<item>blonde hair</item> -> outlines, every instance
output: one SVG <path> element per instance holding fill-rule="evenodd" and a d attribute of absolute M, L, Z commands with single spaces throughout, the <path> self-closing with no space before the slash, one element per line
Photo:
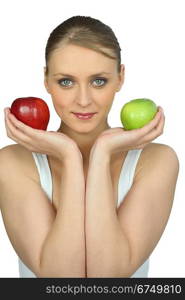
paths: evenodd
<path fill-rule="evenodd" d="M 71 44 L 80 46 L 94 50 L 112 59 L 117 60 L 117 66 L 118 72 L 120 72 L 121 58 L 121 49 L 117 39 L 114 33 L 111 28 L 107 25 L 96 19 L 92 18 L 88 16 L 73 16 L 62 23 L 55 28 L 51 33 L 49 37 L 47 42 L 45 51 L 46 69 L 46 75 L 48 72 L 48 62 L 53 50 L 59 48 L 63 44 Z M 110 49 L 112 51 L 106 51 Z"/>

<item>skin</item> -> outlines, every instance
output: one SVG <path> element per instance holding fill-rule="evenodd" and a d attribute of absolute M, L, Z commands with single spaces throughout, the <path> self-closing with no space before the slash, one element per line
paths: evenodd
<path fill-rule="evenodd" d="M 124 79 L 124 65 L 120 66 L 122 71 L 118 74 L 116 61 L 91 50 L 72 45 L 64 45 L 53 52 L 48 63 L 49 72 L 44 81 L 46 89 L 51 96 L 56 111 L 62 122 L 57 132 L 46 132 L 34 129 L 17 120 L 10 112 L 8 108 L 5 109 L 5 122 L 8 136 L 15 141 L 30 151 L 45 153 L 52 157 L 60 166 L 65 165 L 63 172 L 66 176 L 62 191 L 63 198 L 59 206 L 57 216 L 57 226 L 47 238 L 47 244 L 44 249 L 44 267 L 41 272 L 38 266 L 38 260 L 33 255 L 33 249 L 37 248 L 38 242 L 32 243 L 32 249 L 27 258 L 30 266 L 39 274 L 60 277 L 73 277 L 74 273 L 79 277 L 130 277 L 149 256 L 157 244 L 166 226 L 170 213 L 173 201 L 179 165 L 177 156 L 172 148 L 166 145 L 152 143 L 152 141 L 163 133 L 165 118 L 161 106 L 153 120 L 142 128 L 126 132 L 121 128 L 110 128 L 107 121 L 108 113 L 113 103 L 115 94 L 121 89 Z M 132 149 L 144 149 L 138 163 L 138 171 L 134 178 L 134 183 L 118 209 L 115 204 L 110 168 L 112 156 L 125 153 Z M 107 84 L 99 89 L 94 77 L 90 79 L 90 76 L 101 71 L 111 73 L 105 76 L 108 80 Z M 70 112 L 98 112 L 90 121 L 82 121 L 73 116 Z M 65 73 L 73 75 L 73 81 L 68 82 L 71 86 L 66 88 L 61 86 L 58 81 L 62 76 L 55 73 Z M 83 166 L 89 166 L 85 186 L 82 169 Z M 75 227 L 75 236 L 79 234 L 78 238 L 72 239 L 73 244 L 67 239 L 74 231 Z M 59 244 L 64 254 L 65 263 L 58 254 Z M 36 224 L 38 238 L 40 226 L 45 228 L 43 224 Z M 1 166 L 5 160 L 3 152 L 0 156 Z M 75 209 L 76 214 L 69 219 L 69 213 Z M 74 257 L 76 262 L 75 271 L 71 262 Z M 56 267 L 53 262 L 49 263 L 51 257 L 55 257 Z M 71 180 L 73 180 L 74 193 L 70 186 Z M 21 247 L 17 245 L 18 253 L 22 251 Z M 85 236 L 86 244 L 84 244 L 83 232 Z M 74 176 L 74 169 L 79 176 Z M 50 217 L 54 220 L 54 212 Z M 53 224 L 47 223 L 48 228 Z M 56 244 L 55 250 L 51 245 Z M 66 236 L 66 229 L 70 231 Z M 73 198 L 75 194 L 75 202 Z M 4 207 L 8 204 L 4 203 Z"/>
<path fill-rule="evenodd" d="M 105 145 L 104 149 L 108 150 L 107 145 L 107 141 L 111 142 L 113 137 L 121 134 L 124 143 L 126 139 L 129 146 L 123 148 L 117 149 L 117 143 L 113 142 L 115 153 L 121 150 L 126 150 L 143 147 L 161 134 L 164 127 L 164 116 L 162 108 L 159 107 L 159 111 L 153 121 L 142 128 L 128 132 L 124 131 L 123 128 L 110 128 L 107 120 L 115 95 L 121 88 L 124 81 L 124 65 L 121 65 L 121 70 L 119 74 L 117 71 L 117 62 L 89 49 L 84 48 L 72 45 L 65 45 L 53 51 L 48 63 L 49 71 L 48 75 L 44 77 L 44 83 L 47 90 L 50 94 L 57 114 L 62 119 L 61 124 L 57 132 L 48 132 L 34 129 L 17 120 L 10 112 L 9 108 L 5 108 L 5 123 L 8 136 L 18 143 L 21 144 L 29 150 L 42 153 L 45 153 L 54 157 L 56 161 L 61 158 L 61 154 L 65 159 L 67 156 L 67 146 L 77 152 L 82 157 L 84 165 L 88 163 L 91 154 L 94 150 L 94 147 L 102 141 Z M 82 121 L 78 119 L 70 112 L 98 112 L 90 121 Z M 64 87 L 57 81 L 61 80 L 61 75 L 54 75 L 58 73 L 66 73 L 75 76 L 75 80 L 66 82 L 71 87 Z M 105 72 L 110 74 L 102 76 L 108 79 L 108 83 L 98 88 L 96 80 L 101 76 L 97 76 L 90 78 L 92 75 L 101 71 Z"/>
<path fill-rule="evenodd" d="M 63 120 L 58 131 L 64 133 L 76 142 L 82 154 L 84 163 L 87 163 L 89 159 L 90 151 L 95 141 L 101 132 L 109 128 L 107 117 L 112 105 L 116 93 L 120 90 L 124 80 L 124 65 L 121 65 L 121 72 L 117 73 L 117 62 L 106 57 L 92 50 L 72 45 L 68 45 L 59 48 L 53 52 L 48 63 L 49 72 L 48 76 L 45 76 L 45 86 L 47 90 L 51 95 L 54 107 L 59 117 Z M 82 121 L 76 118 L 71 112 L 97 112 L 93 119 L 88 121 Z M 61 86 L 57 81 L 67 76 L 62 76 L 58 73 L 70 74 L 73 78 L 68 76 L 69 80 L 65 83 L 70 87 Z M 107 84 L 103 85 L 104 81 L 98 82 L 97 80 L 100 76 L 108 80 Z M 103 74 L 99 76 L 90 76 L 101 72 L 105 72 L 110 74 Z"/>

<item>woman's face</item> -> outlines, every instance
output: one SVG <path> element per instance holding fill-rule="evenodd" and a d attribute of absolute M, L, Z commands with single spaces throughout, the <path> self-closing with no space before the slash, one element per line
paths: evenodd
<path fill-rule="evenodd" d="M 93 50 L 74 45 L 65 45 L 53 51 L 48 62 L 48 73 L 45 77 L 45 86 L 47 90 L 51 95 L 55 109 L 58 115 L 69 130 L 71 129 L 79 133 L 86 133 L 96 129 L 97 128 L 107 128 L 107 119 L 108 113 L 112 105 L 115 94 L 122 86 L 124 75 L 124 66 L 122 65 L 120 75 L 117 70 L 117 61 L 109 58 Z M 90 119 L 84 120 L 78 119 L 73 113 L 97 113 Z"/>

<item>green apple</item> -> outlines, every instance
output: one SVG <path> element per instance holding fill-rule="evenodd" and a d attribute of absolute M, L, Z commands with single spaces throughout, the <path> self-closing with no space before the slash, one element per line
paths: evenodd
<path fill-rule="evenodd" d="M 140 128 L 141 128 L 152 120 L 155 116 L 157 112 L 157 107 L 154 101 L 151 100 L 146 98 L 138 98 L 140 99 L 135 99 L 128 102 L 122 107 L 120 114 L 120 118 L 123 125 L 124 129 L 129 130 Z"/>

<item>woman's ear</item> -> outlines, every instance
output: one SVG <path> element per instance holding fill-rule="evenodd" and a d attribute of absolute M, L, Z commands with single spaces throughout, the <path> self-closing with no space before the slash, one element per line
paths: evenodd
<path fill-rule="evenodd" d="M 44 85 L 48 93 L 50 93 L 48 85 L 48 83 L 46 71 L 46 67 L 44 67 Z"/>
<path fill-rule="evenodd" d="M 119 81 L 118 85 L 117 92 L 120 91 L 121 88 L 124 82 L 125 74 L 125 65 L 123 64 L 120 65 Z"/>

